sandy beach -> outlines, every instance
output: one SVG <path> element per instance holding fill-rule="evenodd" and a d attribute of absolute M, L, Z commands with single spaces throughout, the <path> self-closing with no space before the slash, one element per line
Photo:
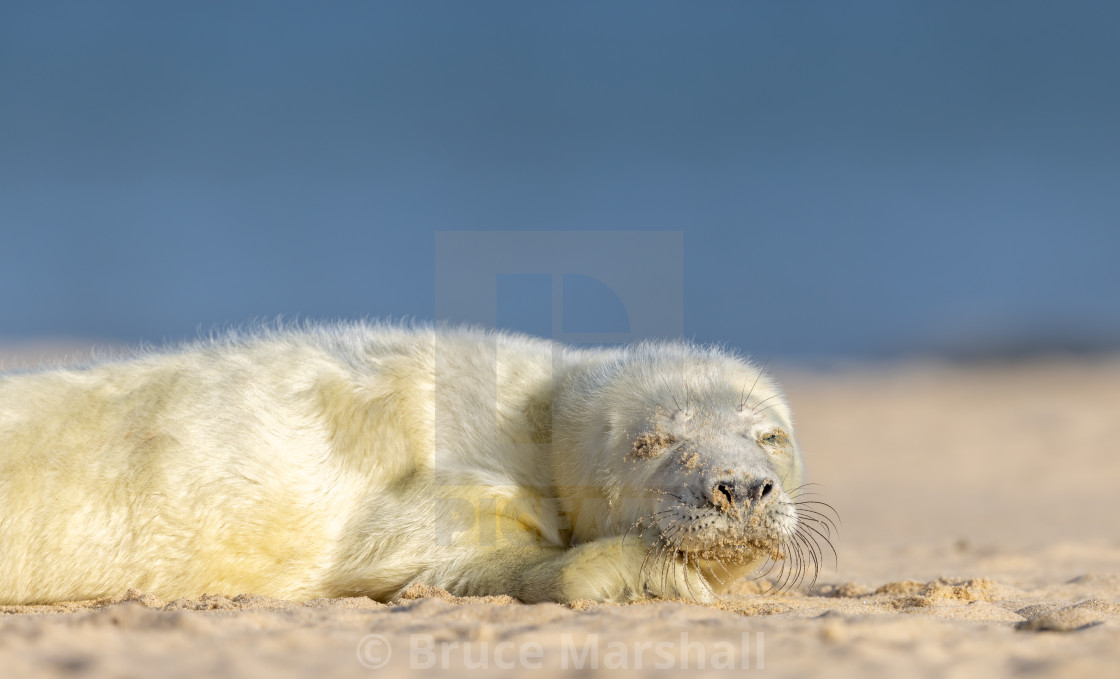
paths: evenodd
<path fill-rule="evenodd" d="M 664 601 L 627 605 L 524 605 L 507 598 L 459 599 L 438 590 L 416 588 L 391 605 L 360 598 L 291 603 L 238 592 L 170 602 L 133 590 L 112 599 L 38 607 L 0 607 L 0 675 L 7 677 L 275 677 L 298 676 L 367 677 L 411 673 L 456 676 L 469 669 L 546 676 L 580 669 L 661 675 L 679 668 L 785 676 L 877 677 L 1112 676 L 1120 659 L 1120 357 L 959 364 L 919 361 L 851 365 L 815 371 L 783 365 L 771 368 L 791 399 L 813 489 L 841 515 L 835 567 L 830 555 L 815 584 L 791 592 L 764 594 L 768 580 L 742 581 L 716 607 Z M 37 349 L 31 346 L 0 348 L 4 366 L 35 364 L 67 344 Z"/>

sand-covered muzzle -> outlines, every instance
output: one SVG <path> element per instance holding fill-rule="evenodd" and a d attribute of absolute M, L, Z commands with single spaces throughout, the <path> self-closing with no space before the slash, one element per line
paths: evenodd
<path fill-rule="evenodd" d="M 768 503 L 762 507 L 740 504 L 731 506 L 715 504 L 707 506 L 682 505 L 675 502 L 661 511 L 657 522 L 658 532 L 657 540 L 667 545 L 681 558 L 686 560 L 702 560 L 735 567 L 762 564 L 767 558 L 777 561 L 785 557 L 781 547 L 797 530 L 797 515 L 786 501 Z"/>
<path fill-rule="evenodd" d="M 747 437 L 741 423 L 732 415 L 716 411 L 687 414 L 670 413 L 666 421 L 654 421 L 651 432 L 636 436 L 629 458 L 641 464 L 656 465 L 649 477 L 649 495 L 657 497 L 648 537 L 662 549 L 689 563 L 701 561 L 711 562 L 717 568 L 758 566 L 769 560 L 777 562 L 804 545 L 799 539 L 798 512 L 781 481 L 781 475 L 764 446 Z M 785 446 L 790 441 L 783 431 L 780 441 Z"/>

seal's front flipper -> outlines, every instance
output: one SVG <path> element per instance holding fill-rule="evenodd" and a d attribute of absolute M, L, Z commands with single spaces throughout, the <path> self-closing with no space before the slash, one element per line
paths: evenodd
<path fill-rule="evenodd" d="M 687 600 L 702 603 L 710 602 L 714 597 L 710 586 L 695 567 L 688 566 L 676 556 L 658 552 L 657 548 L 641 544 L 633 539 L 610 538 L 587 542 L 571 548 L 511 546 L 480 551 L 470 562 L 468 567 L 454 569 L 455 578 L 445 582 L 435 573 L 427 575 L 429 584 L 438 584 L 457 596 L 509 594 L 527 603 L 551 601 L 560 602 L 587 600 L 602 602 L 626 602 L 652 597 Z"/>

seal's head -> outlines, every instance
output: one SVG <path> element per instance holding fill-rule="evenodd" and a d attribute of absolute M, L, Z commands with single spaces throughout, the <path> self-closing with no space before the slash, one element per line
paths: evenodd
<path fill-rule="evenodd" d="M 587 374 L 576 391 L 580 398 L 558 408 L 560 441 L 566 449 L 565 454 L 591 457 L 567 466 L 567 483 L 604 499 L 607 509 L 597 512 L 572 508 L 574 537 L 588 540 L 606 534 L 632 534 L 649 544 L 652 562 L 677 557 L 702 572 L 716 590 L 767 562 L 789 560 L 782 568 L 779 579 L 793 582 L 819 566 L 822 554 L 817 538 L 818 518 L 796 498 L 802 486 L 802 461 L 794 435 L 791 411 L 778 387 L 754 365 L 718 350 L 683 344 L 650 344 L 631 349 L 615 361 Z"/>

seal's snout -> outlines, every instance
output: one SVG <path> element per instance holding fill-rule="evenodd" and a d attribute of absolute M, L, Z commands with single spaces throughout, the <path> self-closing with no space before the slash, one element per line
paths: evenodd
<path fill-rule="evenodd" d="M 717 480 L 708 486 L 706 493 L 706 498 L 710 504 L 724 511 L 737 507 L 744 507 L 752 505 L 760 505 L 771 497 L 776 486 L 776 482 L 772 479 L 764 477 L 755 479 L 751 478 L 744 479 L 732 477 L 726 477 Z"/>

